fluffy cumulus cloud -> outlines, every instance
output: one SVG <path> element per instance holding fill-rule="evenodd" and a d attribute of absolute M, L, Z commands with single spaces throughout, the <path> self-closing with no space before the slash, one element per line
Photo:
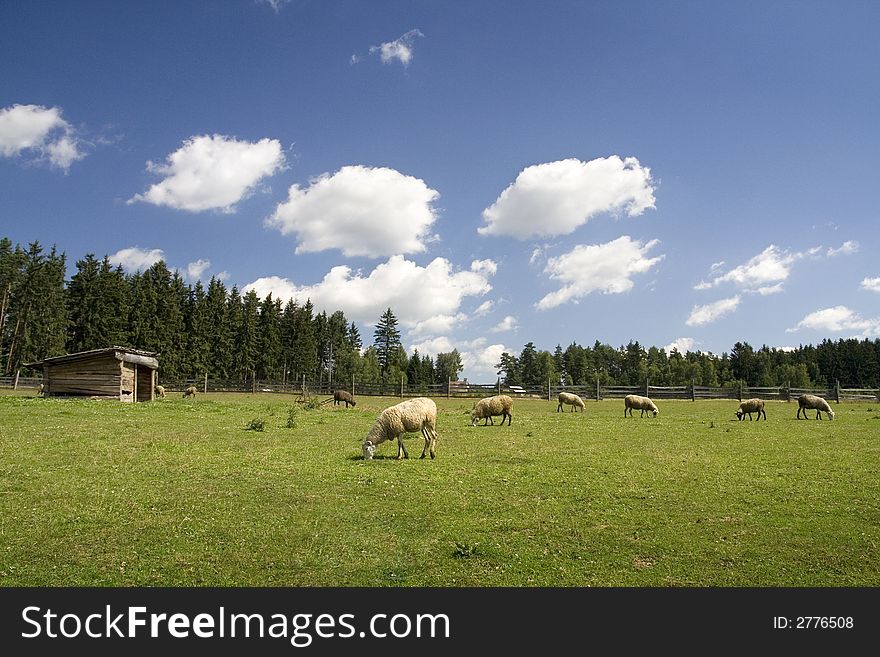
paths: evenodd
<path fill-rule="evenodd" d="M 199 259 L 199 260 L 192 262 L 187 265 L 187 277 L 191 280 L 198 280 L 207 269 L 211 266 L 211 262 L 206 259 Z"/>
<path fill-rule="evenodd" d="M 27 153 L 33 153 L 38 159 L 48 161 L 51 165 L 67 171 L 72 163 L 85 157 L 81 142 L 72 126 L 61 117 L 62 111 L 56 107 L 48 108 L 36 105 L 23 105 L 17 104 L 0 110 L 0 155 L 7 157 L 14 157 Z"/>
<path fill-rule="evenodd" d="M 416 323 L 409 332 L 410 337 L 414 337 L 422 335 L 432 335 L 436 336 L 448 333 L 463 323 L 467 320 L 467 316 L 461 312 L 454 315 L 436 315 L 425 320 Z"/>
<path fill-rule="evenodd" d="M 591 293 L 617 294 L 629 291 L 634 285 L 631 277 L 649 270 L 662 260 L 665 256 L 648 257 L 648 253 L 660 242 L 655 240 L 644 243 L 625 235 L 608 243 L 593 245 L 578 245 L 571 252 L 549 259 L 544 271 L 553 279 L 563 282 L 563 287 L 545 296 L 536 304 L 538 309 L 547 310 L 570 301 L 575 301 Z"/>
<path fill-rule="evenodd" d="M 379 54 L 381 61 L 385 64 L 389 64 L 398 62 L 406 68 L 413 59 L 415 38 L 424 37 L 424 35 L 419 29 L 412 29 L 393 41 L 381 43 L 380 45 L 371 47 L 369 51 L 372 54 Z M 351 62 L 356 63 L 357 59 Z"/>
<path fill-rule="evenodd" d="M 861 282 L 860 287 L 866 290 L 880 293 L 880 277 L 865 277 Z"/>
<path fill-rule="evenodd" d="M 143 249 L 136 247 L 128 247 L 120 250 L 109 256 L 110 263 L 116 266 L 120 265 L 126 270 L 131 272 L 145 270 L 157 262 L 164 259 L 164 252 L 160 249 Z"/>
<path fill-rule="evenodd" d="M 664 349 L 667 353 L 671 353 L 673 349 L 678 351 L 681 354 L 685 354 L 690 351 L 694 351 L 699 343 L 694 338 L 686 337 L 682 337 L 673 341 L 665 346 Z"/>
<path fill-rule="evenodd" d="M 395 255 L 365 275 L 346 266 L 335 266 L 316 284 L 298 286 L 288 279 L 276 277 L 261 278 L 243 287 L 245 292 L 254 289 L 262 298 L 270 291 L 274 297 L 304 302 L 309 298 L 318 310 L 343 310 L 349 319 L 360 323 L 373 324 L 388 307 L 392 308 L 402 327 L 412 329 L 421 323 L 430 321 L 436 326 L 448 321 L 451 325 L 459 316 L 459 309 L 464 298 L 481 296 L 492 290 L 486 273 L 470 271 L 455 271 L 449 261 L 439 257 L 422 267 L 400 255 Z"/>
<path fill-rule="evenodd" d="M 165 178 L 142 194 L 136 194 L 127 203 L 142 202 L 193 212 L 215 210 L 227 213 L 234 213 L 236 204 L 251 194 L 262 180 L 273 175 L 286 165 L 280 141 L 265 138 L 253 143 L 222 135 L 199 135 L 186 140 L 179 149 L 167 156 L 165 164 L 147 162 L 147 170 Z"/>
<path fill-rule="evenodd" d="M 568 234 L 600 213 L 626 214 L 631 217 L 641 215 L 646 209 L 655 208 L 654 187 L 649 168 L 643 167 L 634 156 L 622 159 L 617 155 L 585 162 L 574 158 L 531 166 L 523 170 L 512 184 L 503 191 L 493 204 L 484 210 L 482 215 L 486 225 L 478 229 L 479 234 L 511 236 L 522 240 L 534 237 L 548 237 Z"/>
<path fill-rule="evenodd" d="M 518 327 L 518 323 L 516 319 L 512 316 L 506 316 L 495 326 L 490 331 L 494 333 L 503 332 L 514 330 Z"/>
<path fill-rule="evenodd" d="M 425 243 L 431 239 L 429 231 L 437 216 L 432 204 L 439 196 L 438 192 L 428 187 L 424 181 L 389 168 L 375 168 L 359 166 L 344 166 L 334 174 L 326 173 L 312 180 L 307 188 L 291 185 L 287 201 L 278 205 L 273 215 L 266 220 L 267 225 L 278 229 L 284 234 L 293 234 L 299 242 L 296 253 L 339 249 L 347 256 L 379 257 L 426 251 Z"/>
<path fill-rule="evenodd" d="M 815 311 L 805 316 L 796 326 L 787 330 L 787 332 L 793 332 L 803 329 L 831 332 L 849 331 L 860 332 L 861 337 L 871 338 L 880 336 L 880 318 L 867 319 L 845 306 L 841 305 Z"/>
<path fill-rule="evenodd" d="M 741 295 L 719 300 L 715 302 L 703 305 L 694 306 L 686 322 L 687 326 L 700 326 L 711 323 L 736 310 L 741 301 Z"/>
<path fill-rule="evenodd" d="M 290 0 L 257 0 L 257 2 L 267 5 L 273 9 L 277 14 L 284 5 L 290 2 Z"/>

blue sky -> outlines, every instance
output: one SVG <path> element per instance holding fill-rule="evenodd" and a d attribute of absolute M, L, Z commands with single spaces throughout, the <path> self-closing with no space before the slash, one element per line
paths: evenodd
<path fill-rule="evenodd" d="M 106 254 L 133 270 L 161 257 L 192 280 L 219 275 L 230 285 L 312 301 L 331 312 L 341 307 L 369 339 L 377 316 L 390 304 L 401 321 L 405 346 L 429 353 L 459 348 L 470 380 L 494 380 L 497 356 L 532 341 L 542 350 L 577 343 L 671 345 L 721 353 L 740 340 L 782 348 L 839 337 L 880 337 L 880 273 L 876 201 L 880 144 L 879 4 L 868 2 L 259 2 L 50 2 L 7 0 L 0 4 L 0 233 L 16 241 L 59 245 L 73 263 L 87 253 Z"/>

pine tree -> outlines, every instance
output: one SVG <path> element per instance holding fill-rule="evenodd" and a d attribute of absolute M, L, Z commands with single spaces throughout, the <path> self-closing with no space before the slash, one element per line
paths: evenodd
<path fill-rule="evenodd" d="M 195 283 L 188 297 L 184 315 L 187 341 L 185 365 L 185 373 L 188 378 L 199 379 L 208 372 L 211 353 L 209 314 L 207 296 L 200 280 Z"/>
<path fill-rule="evenodd" d="M 384 379 L 392 362 L 393 357 L 396 353 L 398 347 L 401 346 L 400 337 L 400 333 L 397 327 L 398 322 L 390 307 L 381 316 L 374 332 L 374 344 L 376 351 L 382 377 Z"/>
<path fill-rule="evenodd" d="M 438 383 L 445 384 L 449 381 L 457 381 L 459 373 L 463 370 L 463 366 L 460 355 L 456 348 L 452 352 L 444 353 L 438 353 L 435 358 L 434 367 Z"/>

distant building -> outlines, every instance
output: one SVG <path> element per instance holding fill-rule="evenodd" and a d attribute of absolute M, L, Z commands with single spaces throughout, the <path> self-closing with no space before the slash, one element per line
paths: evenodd
<path fill-rule="evenodd" d="M 155 353 L 116 346 L 107 348 L 81 352 L 48 358 L 36 363 L 30 363 L 25 367 L 36 368 L 42 367 L 44 391 L 45 396 L 83 396 L 92 398 L 115 399 L 125 402 L 153 401 L 158 365 Z"/>

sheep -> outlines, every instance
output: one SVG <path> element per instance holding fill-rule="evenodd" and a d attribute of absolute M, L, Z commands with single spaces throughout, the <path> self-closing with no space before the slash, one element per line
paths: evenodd
<path fill-rule="evenodd" d="M 757 411 L 757 419 L 760 420 L 763 413 L 765 421 L 767 419 L 765 409 L 764 411 L 765 404 L 763 400 L 756 398 L 755 398 L 742 402 L 736 412 L 737 417 L 741 421 L 743 420 L 745 415 L 748 414 L 751 422 L 752 418 L 752 413 Z"/>
<path fill-rule="evenodd" d="M 475 404 L 471 414 L 471 426 L 475 426 L 479 419 L 485 419 L 484 426 L 490 422 L 494 425 L 493 416 L 502 416 L 501 426 L 507 418 L 508 426 L 510 426 L 512 418 L 512 413 L 513 399 L 506 395 L 497 395 L 495 396 L 481 399 Z"/>
<path fill-rule="evenodd" d="M 560 392 L 558 395 L 558 401 L 557 412 L 563 411 L 563 405 L 569 405 L 572 407 L 571 411 L 574 412 L 576 408 L 579 408 L 581 412 L 585 412 L 585 402 L 577 395 L 572 393 Z"/>
<path fill-rule="evenodd" d="M 811 394 L 803 394 L 798 399 L 799 408 L 797 415 L 799 420 L 802 412 L 804 419 L 807 419 L 806 409 L 813 409 L 817 410 L 816 419 L 821 419 L 822 410 L 828 414 L 829 420 L 833 420 L 835 414 L 825 399 Z"/>
<path fill-rule="evenodd" d="M 154 390 L 155 396 L 155 397 L 164 399 L 166 396 L 166 391 L 163 385 L 156 385 Z"/>
<path fill-rule="evenodd" d="M 44 383 L 40 383 L 37 388 L 37 396 L 40 397 L 45 396 L 46 390 Z"/>
<path fill-rule="evenodd" d="M 425 458 L 426 451 L 430 450 L 431 459 L 435 459 L 435 449 L 438 436 L 436 430 L 436 404 L 430 398 L 420 397 L 407 400 L 383 410 L 377 418 L 362 444 L 364 459 L 372 459 L 378 445 L 387 440 L 397 439 L 398 447 L 397 459 L 409 458 L 403 442 L 404 433 L 421 431 L 424 438 L 424 448 L 420 458 Z"/>
<path fill-rule="evenodd" d="M 644 417 L 646 411 L 651 412 L 655 418 L 659 414 L 659 410 L 652 400 L 646 397 L 635 395 L 627 395 L 625 398 L 625 407 L 624 416 L 627 417 L 627 412 L 629 412 L 629 417 L 632 417 L 632 409 L 641 410 L 640 417 Z"/>
<path fill-rule="evenodd" d="M 334 405 L 338 405 L 340 402 L 344 402 L 347 409 L 350 404 L 353 408 L 356 404 L 352 394 L 342 389 L 334 391 Z"/>
<path fill-rule="evenodd" d="M 197 388 L 194 386 L 188 386 L 183 393 L 183 398 L 191 397 L 195 397 L 195 396 L 197 392 Z"/>

